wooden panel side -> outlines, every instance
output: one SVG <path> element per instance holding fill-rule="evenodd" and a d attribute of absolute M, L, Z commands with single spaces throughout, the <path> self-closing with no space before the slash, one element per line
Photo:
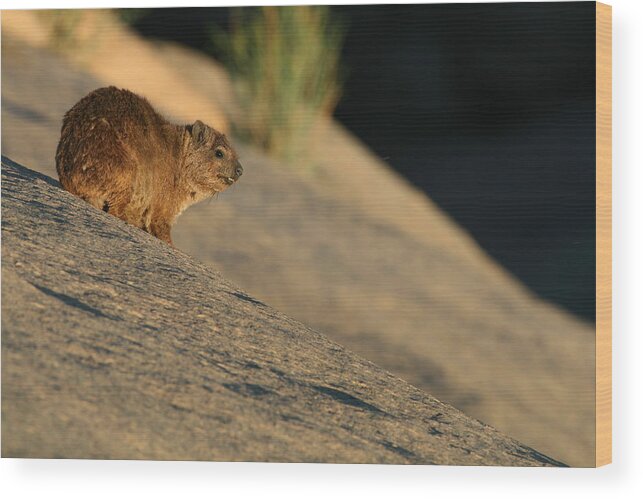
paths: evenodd
<path fill-rule="evenodd" d="M 597 3 L 596 8 L 596 466 L 601 466 L 612 462 L 612 300 L 611 279 L 612 255 L 611 218 L 611 181 L 612 157 L 611 138 L 612 90 L 611 73 L 612 59 L 611 6 Z"/>

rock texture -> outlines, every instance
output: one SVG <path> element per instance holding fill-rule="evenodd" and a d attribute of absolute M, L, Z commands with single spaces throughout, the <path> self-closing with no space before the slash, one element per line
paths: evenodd
<path fill-rule="evenodd" d="M 258 301 L 224 280 L 218 273 L 139 230 L 93 208 L 59 188 L 56 182 L 2 158 L 2 456 L 9 457 L 338 462 L 545 466 L 560 464 L 450 407 Z"/>

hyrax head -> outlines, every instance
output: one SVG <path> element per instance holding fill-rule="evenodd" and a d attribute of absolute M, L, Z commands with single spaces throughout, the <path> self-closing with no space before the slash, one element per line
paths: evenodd
<path fill-rule="evenodd" d="M 193 186 L 198 189 L 204 194 L 211 194 L 222 191 L 239 179 L 243 170 L 236 153 L 229 143 L 225 135 L 197 120 L 195 123 L 186 127 L 190 135 L 190 141 L 186 163 L 186 171 Z"/>

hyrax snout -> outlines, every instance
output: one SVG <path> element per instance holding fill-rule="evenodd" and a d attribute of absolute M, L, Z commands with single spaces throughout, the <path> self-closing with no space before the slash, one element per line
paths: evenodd
<path fill-rule="evenodd" d="M 63 187 L 95 206 L 171 244 L 171 228 L 179 214 L 190 205 L 224 190 L 238 180 L 243 170 L 235 151 L 224 134 L 198 121 L 190 125 L 176 125 L 169 122 L 154 110 L 147 100 L 127 90 L 109 87 L 95 90 L 83 98 L 65 114 L 56 155 L 56 168 Z"/>

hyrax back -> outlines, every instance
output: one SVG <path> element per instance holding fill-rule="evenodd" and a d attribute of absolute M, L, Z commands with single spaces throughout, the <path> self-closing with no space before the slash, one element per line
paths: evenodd
<path fill-rule="evenodd" d="M 243 171 L 236 154 L 223 134 L 198 121 L 191 125 L 182 126 L 171 124 L 155 111 L 147 100 L 127 90 L 110 87 L 95 90 L 83 98 L 65 114 L 56 155 L 56 167 L 62 186 L 91 204 L 140 228 L 171 244 L 170 230 L 178 215 L 189 205 L 225 189 L 239 178 Z"/>

